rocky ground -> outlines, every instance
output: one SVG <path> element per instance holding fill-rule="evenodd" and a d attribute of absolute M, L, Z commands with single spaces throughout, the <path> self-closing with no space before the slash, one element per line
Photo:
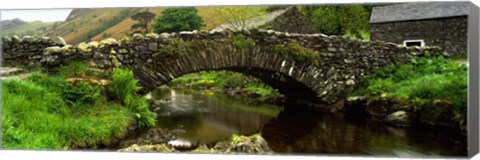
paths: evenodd
<path fill-rule="evenodd" d="M 466 115 L 456 115 L 453 110 L 452 103 L 445 100 L 435 100 L 433 105 L 434 107 L 425 107 L 418 109 L 414 109 L 413 105 L 407 102 L 385 97 L 374 99 L 369 99 L 368 97 L 360 96 L 353 97 L 348 97 L 345 101 L 345 111 L 347 114 L 366 115 L 378 120 L 383 121 L 391 125 L 401 127 L 410 127 L 420 123 L 434 126 L 452 128 L 458 129 L 466 131 Z"/>
<path fill-rule="evenodd" d="M 133 144 L 127 147 L 117 150 L 120 152 L 161 152 L 176 153 L 180 152 L 195 153 L 212 153 L 235 154 L 272 154 L 273 152 L 269 147 L 267 143 L 261 136 L 257 135 L 250 136 L 237 136 L 231 140 L 226 140 L 217 142 L 212 145 L 202 144 L 198 144 L 184 140 L 176 139 L 172 140 L 174 136 L 168 137 L 169 136 L 160 138 L 160 143 L 155 143 L 155 137 L 151 144 L 146 144 L 142 141 L 138 144 Z"/>

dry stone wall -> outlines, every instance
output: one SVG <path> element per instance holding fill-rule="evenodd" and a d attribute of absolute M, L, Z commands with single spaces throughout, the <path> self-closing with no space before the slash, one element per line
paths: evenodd
<path fill-rule="evenodd" d="M 28 43 L 24 38 L 19 43 L 18 39 L 5 38 L 2 46 L 3 50 L 3 63 L 9 65 L 38 65 L 48 69 L 66 64 L 71 61 L 88 61 L 91 66 L 106 69 L 123 66 L 132 69 L 135 75 L 139 79 L 144 93 L 185 74 L 208 70 L 229 70 L 251 75 L 259 78 L 289 97 L 328 103 L 333 103 L 345 97 L 348 92 L 358 85 L 362 78 L 387 65 L 403 63 L 416 56 L 429 55 L 433 56 L 442 54 L 442 50 L 437 47 L 414 47 L 408 48 L 396 44 L 379 41 L 364 41 L 335 36 L 327 36 L 320 34 L 300 34 L 281 32 L 270 30 L 251 30 L 236 32 L 188 32 L 156 34 L 152 33 L 145 36 L 138 34 L 131 37 L 125 37 L 119 40 L 107 39 L 97 42 L 81 43 L 74 46 L 70 45 L 51 45 L 55 43 L 37 43 L 38 39 Z M 30 45 L 36 45 L 35 49 L 30 49 Z"/>
<path fill-rule="evenodd" d="M 467 55 L 467 34 L 468 19 L 465 15 L 461 17 L 453 17 L 437 19 L 406 21 L 397 22 L 377 23 L 371 24 L 371 40 L 380 40 L 402 44 L 406 40 L 423 40 L 427 46 L 438 46 L 442 48 L 451 55 L 461 56 L 462 55 Z"/>

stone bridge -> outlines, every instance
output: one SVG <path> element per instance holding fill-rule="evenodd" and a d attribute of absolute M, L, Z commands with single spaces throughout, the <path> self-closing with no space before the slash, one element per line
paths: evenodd
<path fill-rule="evenodd" d="M 80 43 L 74 46 L 66 44 L 61 38 L 37 38 L 28 36 L 21 38 L 15 36 L 11 37 L 4 37 L 2 46 L 3 52 L 2 56 L 3 64 L 7 66 L 40 66 L 48 69 L 66 64 L 71 61 L 86 60 L 92 66 L 104 69 L 111 69 L 115 67 L 126 67 L 132 69 L 135 75 L 139 79 L 143 93 L 149 92 L 157 87 L 186 74 L 202 71 L 217 70 L 229 70 L 257 77 L 283 94 L 288 97 L 327 103 L 333 103 L 345 97 L 348 92 L 358 85 L 362 78 L 387 65 L 403 63 L 416 56 L 433 55 L 439 55 L 443 53 L 439 47 L 406 47 L 391 43 L 379 41 L 364 41 L 335 36 L 326 36 L 322 34 L 301 34 L 277 32 L 272 30 L 245 30 L 237 32 L 188 32 L 136 35 L 117 40 L 113 39 L 106 39 L 99 42 Z"/>

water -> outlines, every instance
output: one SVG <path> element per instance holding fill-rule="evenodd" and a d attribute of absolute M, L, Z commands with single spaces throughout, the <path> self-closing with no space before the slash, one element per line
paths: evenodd
<path fill-rule="evenodd" d="M 467 156 L 466 138 L 457 131 L 453 131 L 425 126 L 419 126 L 412 128 L 403 128 L 393 127 L 373 120 L 354 118 L 350 116 L 346 116 L 342 113 L 326 113 L 313 108 L 302 106 L 289 105 L 280 107 L 268 105 L 248 106 L 237 100 L 225 96 L 219 93 L 185 90 L 157 90 L 152 93 L 152 97 L 162 109 L 158 110 L 158 123 L 156 127 L 170 129 L 181 129 L 185 130 L 181 138 L 206 144 L 210 144 L 217 141 L 229 139 L 232 134 L 248 135 L 260 132 L 275 153 L 284 153 L 352 155 L 364 155 L 408 157 L 431 156 L 435 157 L 448 156 Z"/>

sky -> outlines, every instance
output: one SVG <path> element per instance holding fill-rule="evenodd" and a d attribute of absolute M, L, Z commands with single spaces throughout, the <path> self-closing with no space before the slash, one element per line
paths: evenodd
<path fill-rule="evenodd" d="M 72 9 L 40 9 L 36 10 L 32 9 L 33 10 L 4 10 L 0 11 L 0 20 L 8 20 L 18 18 L 24 21 L 28 21 L 29 22 L 39 20 L 44 22 L 48 22 L 63 21 L 67 18 Z"/>

